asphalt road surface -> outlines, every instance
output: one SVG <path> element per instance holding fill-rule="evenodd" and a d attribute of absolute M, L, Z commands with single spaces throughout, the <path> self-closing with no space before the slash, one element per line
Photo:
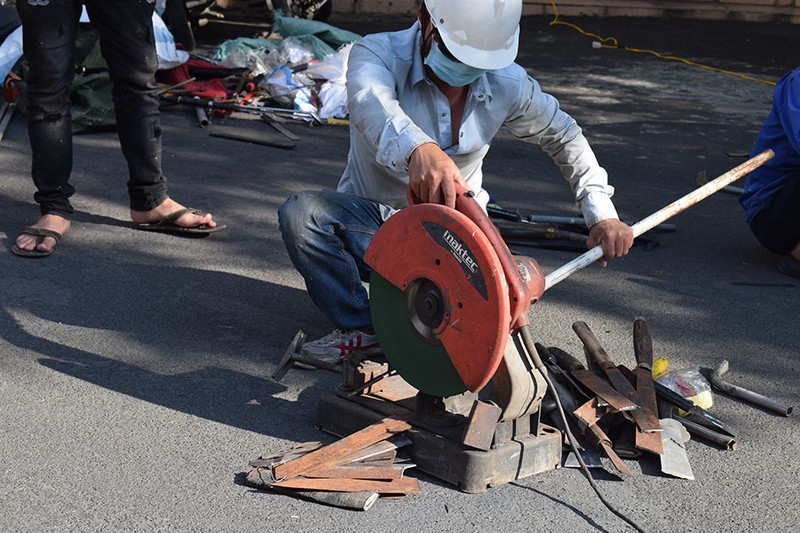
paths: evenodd
<path fill-rule="evenodd" d="M 250 460 L 306 440 L 332 440 L 313 427 L 318 397 L 338 384 L 335 374 L 292 369 L 280 383 L 269 378 L 285 348 L 299 328 L 314 338 L 332 327 L 310 301 L 286 254 L 277 229 L 277 207 L 293 192 L 334 186 L 344 166 L 348 143 L 346 127 L 287 125 L 301 140 L 293 151 L 210 137 L 187 108 L 164 109 L 164 165 L 174 199 L 213 212 L 229 229 L 206 239 L 190 239 L 133 230 L 128 222 L 125 163 L 113 131 L 75 137 L 75 214 L 71 230 L 51 258 L 25 261 L 9 251 L 20 229 L 38 218 L 29 175 L 30 153 L 23 117 L 15 116 L 0 147 L 0 531 L 395 531 L 627 531 L 631 529 L 605 509 L 577 469 L 562 469 L 469 495 L 419 472 L 423 492 L 398 500 L 381 500 L 367 512 L 344 511 L 244 487 L 235 481 Z M 648 318 L 656 354 L 668 357 L 673 368 L 711 369 L 723 358 L 730 360 L 729 380 L 794 406 L 799 400 L 798 376 L 800 283 L 775 271 L 776 257 L 761 249 L 746 227 L 736 196 L 721 192 L 674 218 L 678 231 L 654 233 L 658 247 L 639 246 L 604 269 L 594 264 L 549 290 L 532 311 L 535 340 L 580 355 L 582 345 L 569 326 L 578 319 L 587 322 L 619 364 L 633 364 L 631 333 L 634 316 Z M 617 191 L 614 199 L 622 218 L 637 221 L 743 161 L 736 152 L 748 152 L 772 99 L 768 84 L 642 53 L 592 47 L 592 38 L 538 16 L 524 19 L 519 60 L 578 119 Z M 712 411 L 737 430 L 737 450 L 727 452 L 694 440 L 687 445 L 695 481 L 663 477 L 651 459 L 627 461 L 637 477 L 623 481 L 610 474 L 597 474 L 606 498 L 649 531 L 789 531 L 797 527 L 800 431 L 795 418 L 778 416 L 717 393 Z M 623 46 L 651 50 L 772 82 L 796 66 L 800 32 L 795 25 L 627 19 L 569 19 L 589 32 L 616 37 Z M 543 152 L 501 134 L 485 162 L 486 184 L 503 207 L 541 214 L 575 215 L 571 194 Z M 330 22 L 361 34 L 404 27 L 409 19 L 333 17 Z M 573 252 L 528 249 L 548 273 L 576 256 Z M 259 121 L 231 118 L 213 127 L 258 133 L 267 127 Z"/>

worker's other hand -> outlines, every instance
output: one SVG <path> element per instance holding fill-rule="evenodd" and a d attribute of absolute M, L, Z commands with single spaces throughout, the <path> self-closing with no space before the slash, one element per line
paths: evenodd
<path fill-rule="evenodd" d="M 409 184 L 413 193 L 423 202 L 441 204 L 451 208 L 455 208 L 456 194 L 455 182 L 459 182 L 466 187 L 466 183 L 460 171 L 451 158 L 434 143 L 426 143 L 419 146 L 413 151 L 409 160 L 408 170 L 409 176 Z"/>
<path fill-rule="evenodd" d="M 608 260 L 618 258 L 626 255 L 633 244 L 634 237 L 632 228 L 623 222 L 616 219 L 607 219 L 597 223 L 591 227 L 587 243 L 589 249 L 593 248 L 599 244 L 603 247 L 604 254 L 603 258 L 598 261 L 602 266 L 606 266 Z"/>

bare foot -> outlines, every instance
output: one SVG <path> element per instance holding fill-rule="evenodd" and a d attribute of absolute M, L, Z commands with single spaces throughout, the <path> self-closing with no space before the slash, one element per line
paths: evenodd
<path fill-rule="evenodd" d="M 139 224 L 153 222 L 160 220 L 186 207 L 169 198 L 154 209 L 149 211 L 130 211 L 131 219 L 134 223 Z M 213 219 L 211 214 L 207 213 L 200 215 L 193 214 L 192 212 L 187 212 L 175 221 L 176 225 L 189 228 L 205 225 L 209 227 L 216 227 L 217 223 Z"/>
<path fill-rule="evenodd" d="M 16 245 L 20 250 L 29 251 L 35 250 L 45 253 L 50 252 L 56 244 L 55 238 L 48 236 L 41 236 L 26 234 L 22 234 L 16 238 Z M 64 235 L 70 226 L 70 221 L 60 216 L 51 214 L 47 214 L 42 216 L 32 227 L 54 231 L 62 235 Z"/>

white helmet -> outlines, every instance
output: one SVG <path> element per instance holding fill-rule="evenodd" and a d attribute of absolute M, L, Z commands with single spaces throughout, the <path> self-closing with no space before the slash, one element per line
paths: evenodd
<path fill-rule="evenodd" d="M 514 61 L 518 52 L 519 26 L 522 10 L 522 0 L 425 0 L 425 5 L 431 17 L 431 21 L 437 29 L 446 48 L 457 59 L 467 65 L 481 69 L 492 70 L 506 67 Z"/>

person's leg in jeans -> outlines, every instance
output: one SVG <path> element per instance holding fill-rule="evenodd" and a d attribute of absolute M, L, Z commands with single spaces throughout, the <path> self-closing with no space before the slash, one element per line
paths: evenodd
<path fill-rule="evenodd" d="M 185 207 L 168 197 L 166 183 L 161 166 L 162 157 L 161 132 L 155 77 L 157 62 L 152 22 L 154 1 L 106 0 L 86 0 L 85 4 L 91 21 L 100 34 L 101 49 L 113 83 L 113 95 L 118 132 L 122 149 L 128 163 L 129 171 L 128 189 L 130 197 L 131 218 L 135 224 L 159 220 Z M 199 215 L 188 211 L 174 222 L 179 226 L 190 227 L 205 225 L 212 227 L 217 225 L 210 214 Z"/>
<path fill-rule="evenodd" d="M 75 191 L 69 181 L 72 168 L 72 150 L 70 88 L 73 79 L 76 29 L 80 12 L 80 3 L 76 0 L 52 0 L 46 5 L 35 5 L 29 0 L 19 0 L 16 5 L 23 28 L 23 50 L 29 66 L 26 83 L 28 130 L 32 153 L 31 173 L 36 189 L 34 200 L 39 204 L 41 217 L 32 227 L 39 230 L 50 231 L 63 235 L 69 228 L 69 219 L 73 211 L 69 199 Z M 56 237 L 33 234 L 21 234 L 14 243 L 17 250 L 48 254 L 56 244 Z"/>
<path fill-rule="evenodd" d="M 385 220 L 394 212 L 392 208 L 367 199 L 332 191 L 311 191 L 293 195 L 279 209 L 280 230 L 289 255 L 295 267 L 304 278 L 309 294 L 316 305 L 336 326 L 338 330 L 362 332 L 369 334 L 373 333 L 367 292 L 361 281 L 369 281 L 370 269 L 362 260 L 373 235 Z M 340 355 L 347 355 L 343 348 Z"/>

